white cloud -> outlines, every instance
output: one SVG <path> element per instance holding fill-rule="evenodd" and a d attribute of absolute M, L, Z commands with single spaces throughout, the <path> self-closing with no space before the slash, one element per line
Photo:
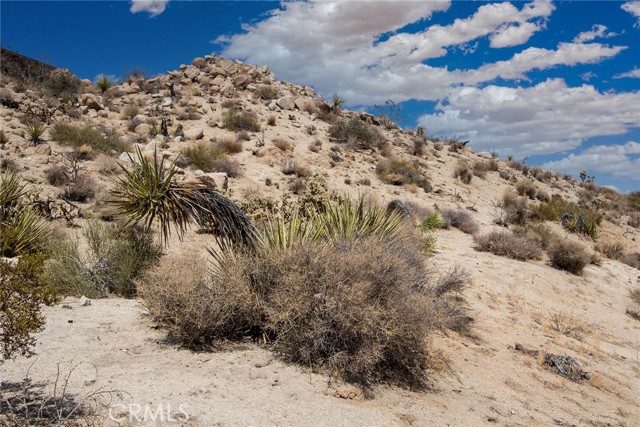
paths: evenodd
<path fill-rule="evenodd" d="M 615 75 L 614 78 L 640 78 L 640 69 L 636 68 L 627 72 Z"/>
<path fill-rule="evenodd" d="M 640 153 L 640 143 L 632 141 L 630 141 L 623 145 L 600 145 L 591 147 L 577 154 L 571 154 L 566 157 L 556 161 L 551 161 L 544 164 L 542 167 L 567 173 L 577 174 L 582 170 L 586 170 L 591 174 L 606 173 L 618 178 L 624 178 L 636 180 L 640 180 L 640 174 L 637 172 L 640 167 L 640 157 L 631 157 Z"/>
<path fill-rule="evenodd" d="M 630 2 L 624 3 L 621 7 L 622 9 L 638 18 L 638 20 L 635 26 L 640 26 L 640 1 L 632 1 Z"/>
<path fill-rule="evenodd" d="M 130 12 L 133 13 L 145 12 L 149 13 L 151 17 L 159 15 L 165 11 L 167 4 L 170 0 L 131 0 L 131 5 Z"/>
<path fill-rule="evenodd" d="M 541 26 L 530 22 L 525 22 L 519 25 L 509 25 L 493 33 L 490 38 L 490 46 L 494 48 L 499 48 L 520 45 L 527 42 L 532 35 L 541 29 Z"/>
<path fill-rule="evenodd" d="M 420 117 L 419 123 L 430 134 L 441 134 L 469 139 L 475 148 L 496 150 L 502 154 L 513 154 L 522 157 L 534 154 L 547 154 L 567 151 L 578 147 L 586 138 L 605 135 L 620 135 L 635 127 L 640 127 L 640 105 L 637 101 L 640 92 L 618 93 L 601 93 L 592 86 L 568 87 L 562 79 L 549 79 L 532 87 L 526 88 L 510 88 L 491 85 L 484 88 L 463 87 L 456 90 L 443 102 L 439 105 L 436 113 Z"/>
<path fill-rule="evenodd" d="M 593 25 L 591 31 L 583 32 L 574 38 L 573 43 L 583 43 L 591 41 L 597 38 L 610 38 L 619 34 L 612 32 L 606 32 L 607 27 L 603 25 Z"/>

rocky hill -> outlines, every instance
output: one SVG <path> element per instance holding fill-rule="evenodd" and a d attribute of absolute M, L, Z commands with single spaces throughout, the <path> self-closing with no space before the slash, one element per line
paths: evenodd
<path fill-rule="evenodd" d="M 98 422 L 108 425 L 157 425 L 157 420 L 137 416 L 143 407 L 162 408 L 166 425 L 550 425 L 632 426 L 640 423 L 640 199 L 596 186 L 586 175 L 582 181 L 475 150 L 462 141 L 430 139 L 427 130 L 402 130 L 388 118 L 342 109 L 339 95 L 328 101 L 311 88 L 279 81 L 269 69 L 210 55 L 165 75 L 150 78 L 134 73 L 121 83 L 78 81 L 59 69 L 44 83 L 33 84 L 4 74 L 0 91 L 1 169 L 14 171 L 34 192 L 29 200 L 55 229 L 56 236 L 77 238 L 82 252 L 88 250 L 82 231 L 91 223 L 114 221 L 109 190 L 125 168 L 155 154 L 177 165 L 176 182 L 194 182 L 227 195 L 258 224 L 266 218 L 286 216 L 289 204 L 314 197 L 363 197 L 368 205 L 396 206 L 423 237 L 425 262 L 436 278 L 457 272 L 465 281 L 453 298 L 466 318 L 464 327 L 440 329 L 430 336 L 429 347 L 439 357 L 432 363 L 431 388 L 420 391 L 380 384 L 364 395 L 360 388 L 328 378 L 324 371 L 286 363 L 254 341 L 244 341 L 227 351 L 195 352 L 165 341 L 166 333 L 147 312 L 145 298 L 127 299 L 113 295 L 89 302 L 72 297 L 45 309 L 46 329 L 37 335 L 36 356 L 6 361 L 1 367 L 5 403 L 19 395 L 26 372 L 36 383 L 44 380 L 43 396 L 53 396 L 56 376 L 68 380 L 69 402 L 96 406 L 94 414 L 70 422 Z M 164 250 L 163 260 L 205 257 L 214 237 L 194 225 L 181 241 L 174 232 Z"/>

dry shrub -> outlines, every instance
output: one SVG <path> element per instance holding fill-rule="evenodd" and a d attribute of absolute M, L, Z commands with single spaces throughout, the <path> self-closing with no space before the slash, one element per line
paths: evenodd
<path fill-rule="evenodd" d="M 102 154 L 99 154 L 96 159 L 96 167 L 97 171 L 103 174 L 116 174 L 122 172 L 122 170 L 119 166 L 118 161 L 113 157 Z"/>
<path fill-rule="evenodd" d="M 181 157 L 176 164 L 181 167 L 185 167 L 190 165 L 205 172 L 209 172 L 213 171 L 215 162 L 224 155 L 225 150 L 218 144 L 210 142 L 200 142 L 182 150 L 181 153 Z"/>
<path fill-rule="evenodd" d="M 240 153 L 243 149 L 243 145 L 242 141 L 238 138 L 234 137 L 224 137 L 218 143 L 221 148 L 226 152 L 232 154 Z"/>
<path fill-rule="evenodd" d="M 340 143 L 348 144 L 351 148 L 360 150 L 381 148 L 384 143 L 384 140 L 379 132 L 375 128 L 356 118 L 348 120 L 340 120 L 330 127 L 329 134 L 333 139 Z"/>
<path fill-rule="evenodd" d="M 276 124 L 276 116 L 272 115 L 270 115 L 267 119 L 267 124 L 270 126 L 275 126 Z"/>
<path fill-rule="evenodd" d="M 557 236 L 550 227 L 543 224 L 528 224 L 524 226 L 516 226 L 513 230 L 514 234 L 521 236 L 525 236 L 530 239 L 536 240 L 540 245 L 543 249 L 547 249 L 549 245 Z"/>
<path fill-rule="evenodd" d="M 159 321 L 168 327 L 169 337 L 188 346 L 197 346 L 208 344 L 217 339 L 241 337 L 258 322 L 255 297 L 251 292 L 247 282 L 233 276 L 227 282 L 212 280 L 206 270 L 207 261 L 191 253 L 184 253 L 178 256 L 168 257 L 164 259 L 137 281 L 137 288 L 151 314 Z"/>
<path fill-rule="evenodd" d="M 488 160 L 479 160 L 474 163 L 473 168 L 473 175 L 481 178 L 485 178 L 487 173 L 493 171 L 498 171 L 498 161 L 495 159 Z"/>
<path fill-rule="evenodd" d="M 609 241 L 607 242 L 599 242 L 595 247 L 596 250 L 604 255 L 608 258 L 616 260 L 620 260 L 624 258 L 625 252 L 625 248 L 623 243 L 618 241 Z"/>
<path fill-rule="evenodd" d="M 272 140 L 272 144 L 276 147 L 282 151 L 286 151 L 294 149 L 293 148 L 293 144 L 289 141 L 283 138 L 277 137 Z"/>
<path fill-rule="evenodd" d="M 66 185 L 69 181 L 69 176 L 68 176 L 65 168 L 58 165 L 54 165 L 45 170 L 45 176 L 49 185 L 60 186 Z"/>
<path fill-rule="evenodd" d="M 640 253 L 636 252 L 635 253 L 627 254 L 622 260 L 622 262 L 630 266 L 640 270 Z"/>
<path fill-rule="evenodd" d="M 638 212 L 634 212 L 630 214 L 629 213 L 629 217 L 627 221 L 627 224 L 632 227 L 638 229 L 640 229 L 640 213 Z"/>
<path fill-rule="evenodd" d="M 534 199 L 536 195 L 537 188 L 533 182 L 529 180 L 524 181 L 519 181 L 516 185 L 516 190 L 520 196 L 526 196 L 530 199 Z"/>
<path fill-rule="evenodd" d="M 445 228 L 453 227 L 458 229 L 468 234 L 475 234 L 479 229 L 478 225 L 470 213 L 464 210 L 446 209 L 442 211 L 442 215 L 445 221 Z"/>
<path fill-rule="evenodd" d="M 241 175 L 241 165 L 235 160 L 226 155 L 224 155 L 213 161 L 212 166 L 212 171 L 217 172 L 222 172 L 226 173 L 229 177 L 233 178 L 237 177 Z"/>
<path fill-rule="evenodd" d="M 62 195 L 63 198 L 70 201 L 79 202 L 83 203 L 94 197 L 97 189 L 97 185 L 94 179 L 89 174 L 78 174 L 73 181 L 65 189 Z"/>
<path fill-rule="evenodd" d="M 232 108 L 225 113 L 222 118 L 225 129 L 238 132 L 241 131 L 250 131 L 257 132 L 261 130 L 257 117 L 254 113 L 243 111 L 239 111 Z"/>
<path fill-rule="evenodd" d="M 288 160 L 283 166 L 281 170 L 285 175 L 295 175 L 300 178 L 305 178 L 311 176 L 311 171 L 309 167 L 302 164 L 294 160 Z"/>
<path fill-rule="evenodd" d="M 454 178 L 459 178 L 463 183 L 468 184 L 472 181 L 473 173 L 468 163 L 463 161 L 458 162 L 454 170 L 454 175 L 453 173 Z"/>
<path fill-rule="evenodd" d="M 496 220 L 496 223 L 503 225 L 512 224 L 523 225 L 527 223 L 529 218 L 528 207 L 528 203 L 526 198 L 520 197 L 514 192 L 508 190 L 503 194 L 503 198 L 500 206 L 502 210 L 502 216 Z"/>
<path fill-rule="evenodd" d="M 493 231 L 481 236 L 475 238 L 477 251 L 490 252 L 496 255 L 503 256 L 519 260 L 540 259 L 543 253 L 542 247 L 538 241 L 524 235 L 517 235 L 509 231 Z"/>
<path fill-rule="evenodd" d="M 384 182 L 394 185 L 415 184 L 421 187 L 427 192 L 431 191 L 432 188 L 429 180 L 426 176 L 420 169 L 418 163 L 404 160 L 397 158 L 391 159 L 382 159 L 376 167 L 376 172 Z"/>
<path fill-rule="evenodd" d="M 567 271 L 574 274 L 580 274 L 583 270 L 585 266 L 589 264 L 592 258 L 583 245 L 569 240 L 559 239 L 552 241 L 547 250 L 551 264 L 555 268 Z"/>

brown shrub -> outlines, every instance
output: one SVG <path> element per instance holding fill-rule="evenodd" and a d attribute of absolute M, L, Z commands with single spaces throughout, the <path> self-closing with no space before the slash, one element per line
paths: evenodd
<path fill-rule="evenodd" d="M 468 234 L 475 234 L 479 230 L 479 226 L 473 218 L 471 214 L 464 210 L 445 209 L 441 212 L 445 222 L 445 228 L 453 227 L 458 229 Z"/>
<path fill-rule="evenodd" d="M 559 239 L 552 241 L 547 250 L 551 264 L 555 268 L 567 271 L 574 274 L 579 274 L 583 271 L 584 267 L 590 263 L 592 258 L 583 245 L 569 240 Z"/>
<path fill-rule="evenodd" d="M 477 251 L 490 252 L 496 255 L 503 256 L 519 260 L 540 259 L 543 253 L 542 247 L 538 241 L 524 235 L 516 235 L 509 231 L 492 231 L 492 232 L 475 238 Z"/>
<path fill-rule="evenodd" d="M 50 185 L 59 186 L 66 185 L 69 181 L 69 177 L 65 169 L 58 165 L 54 165 L 45 170 L 45 176 L 47 181 Z"/>
<path fill-rule="evenodd" d="M 287 151 L 293 149 L 293 144 L 289 141 L 283 138 L 277 137 L 272 140 L 272 144 L 276 147 L 282 151 Z"/>
<path fill-rule="evenodd" d="M 213 161 L 212 166 L 212 170 L 216 172 L 225 172 L 229 177 L 233 178 L 237 177 L 241 175 L 241 167 L 239 163 L 235 160 L 226 155 L 224 155 Z"/>
<path fill-rule="evenodd" d="M 519 181 L 516 185 L 516 190 L 520 196 L 526 196 L 530 199 L 534 199 L 536 195 L 537 187 L 533 182 L 529 180 Z"/>
<path fill-rule="evenodd" d="M 306 166 L 301 164 L 294 160 L 288 160 L 283 166 L 281 170 L 285 175 L 291 175 L 295 174 L 298 177 L 303 177 L 305 178 L 310 176 L 311 172 L 310 168 Z"/>
<path fill-rule="evenodd" d="M 473 173 L 468 163 L 461 160 L 456 166 L 454 170 L 454 175 L 453 173 L 454 178 L 459 178 L 463 183 L 468 184 L 472 181 Z"/>
<path fill-rule="evenodd" d="M 267 124 L 270 126 L 275 126 L 276 124 L 276 116 L 272 115 L 270 115 L 267 119 Z"/>
<path fill-rule="evenodd" d="M 63 198 L 70 201 L 79 202 L 83 203 L 94 197 L 97 187 L 95 180 L 89 174 L 78 174 L 73 182 L 70 183 L 65 189 L 62 195 Z"/>
<path fill-rule="evenodd" d="M 478 177 L 485 178 L 487 173 L 493 171 L 498 171 L 498 161 L 495 159 L 488 160 L 478 160 L 474 162 L 473 169 L 473 174 Z"/>
<path fill-rule="evenodd" d="M 501 225 L 515 224 L 519 225 L 523 225 L 527 223 L 529 218 L 528 207 L 528 203 L 526 198 L 520 197 L 512 191 L 507 190 L 503 195 L 503 199 L 500 206 L 502 209 L 502 216 L 497 219 L 496 222 Z"/>
<path fill-rule="evenodd" d="M 627 222 L 628 225 L 634 228 L 640 228 L 640 212 L 632 212 L 631 214 L 630 212 Z"/>
<path fill-rule="evenodd" d="M 240 153 L 242 151 L 243 145 L 242 141 L 238 138 L 234 137 L 223 137 L 218 143 L 221 148 L 226 152 L 232 154 Z"/>
<path fill-rule="evenodd" d="M 635 253 L 631 253 L 626 255 L 622 260 L 622 262 L 630 266 L 640 270 L 640 253 L 636 252 Z"/>
<path fill-rule="evenodd" d="M 382 159 L 376 167 L 376 172 L 384 182 L 394 185 L 415 184 L 421 187 L 427 192 L 431 191 L 432 188 L 429 180 L 423 172 L 419 168 L 418 163 L 407 161 L 397 158 L 391 159 Z"/>
<path fill-rule="evenodd" d="M 624 244 L 622 242 L 614 241 L 609 241 L 607 242 L 599 242 L 595 247 L 596 250 L 604 255 L 608 258 L 616 260 L 620 260 L 624 258 L 625 252 Z"/>

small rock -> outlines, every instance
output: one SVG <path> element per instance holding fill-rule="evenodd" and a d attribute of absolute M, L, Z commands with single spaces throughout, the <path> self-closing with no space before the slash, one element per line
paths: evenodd
<path fill-rule="evenodd" d="M 204 134 L 204 132 L 202 128 L 196 127 L 198 128 L 192 128 L 185 131 L 184 130 L 184 135 L 186 139 L 191 140 L 198 140 L 203 138 Z"/>
<path fill-rule="evenodd" d="M 98 111 L 102 109 L 103 109 L 102 105 L 99 103 L 95 95 L 87 93 L 80 95 L 80 100 L 82 104 L 82 105 L 86 106 L 91 109 Z"/>
<path fill-rule="evenodd" d="M 493 157 L 493 155 L 491 153 L 487 152 L 481 152 L 476 154 L 478 155 L 476 156 L 486 159 L 492 159 Z"/>
<path fill-rule="evenodd" d="M 92 301 L 84 296 L 82 296 L 78 301 L 78 305 L 81 306 L 90 306 Z"/>
<path fill-rule="evenodd" d="M 39 155 L 51 155 L 51 147 L 47 144 L 40 144 L 35 148 L 34 153 L 34 154 Z"/>

